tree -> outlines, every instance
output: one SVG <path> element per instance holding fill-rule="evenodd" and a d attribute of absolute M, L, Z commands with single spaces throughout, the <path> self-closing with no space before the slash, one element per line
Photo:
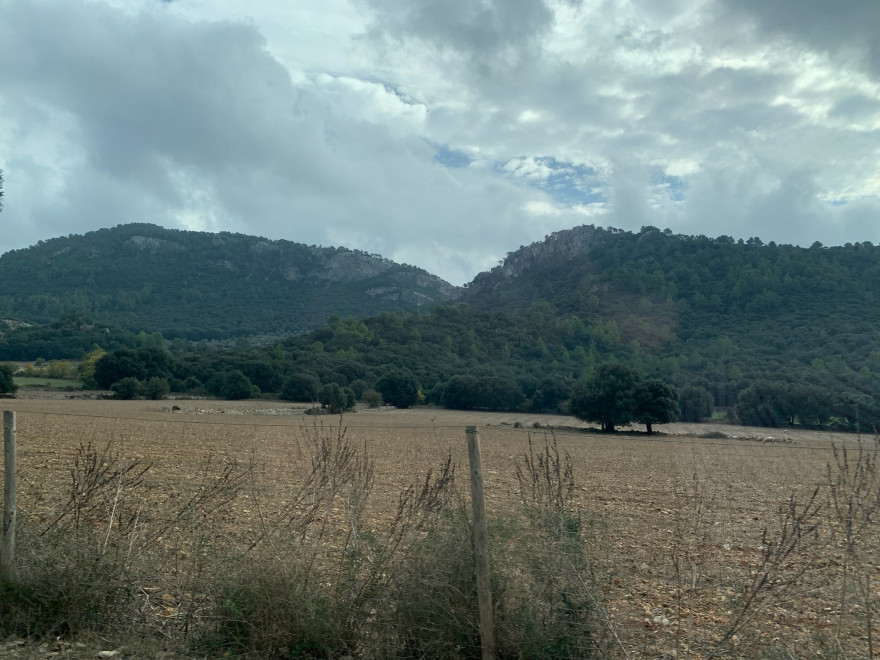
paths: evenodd
<path fill-rule="evenodd" d="M 269 392 L 278 392 L 283 386 L 282 374 L 279 366 L 267 359 L 256 359 L 234 360 L 234 366 L 240 370 L 247 376 L 251 383 L 259 387 L 262 391 Z"/>
<path fill-rule="evenodd" d="M 352 389 L 357 399 L 361 399 L 367 390 L 371 389 L 367 383 L 362 379 L 358 378 L 351 381 L 348 386 Z"/>
<path fill-rule="evenodd" d="M 145 393 L 148 399 L 155 400 L 163 399 L 170 393 L 170 387 L 168 382 L 165 378 L 154 377 L 150 378 L 145 387 Z"/>
<path fill-rule="evenodd" d="M 698 422 L 711 416 L 714 410 L 714 403 L 712 395 L 707 389 L 697 386 L 687 386 L 682 389 L 679 395 L 680 419 L 686 422 Z"/>
<path fill-rule="evenodd" d="M 757 381 L 741 392 L 735 409 L 737 417 L 745 424 L 755 426 L 778 427 L 794 423 L 795 412 L 791 402 L 790 390 L 786 384 L 764 381 Z"/>
<path fill-rule="evenodd" d="M 173 359 L 170 353 L 163 348 L 158 348 L 151 346 L 136 349 L 134 353 L 143 366 L 145 371 L 145 378 L 157 377 L 169 379 L 172 375 Z"/>
<path fill-rule="evenodd" d="M 252 398 L 253 392 L 253 386 L 251 382 L 243 372 L 239 370 L 232 370 L 223 375 L 222 381 L 220 386 L 219 393 L 223 398 L 231 400 L 239 400 Z"/>
<path fill-rule="evenodd" d="M 98 386 L 95 377 L 96 365 L 99 360 L 106 355 L 106 351 L 96 345 L 92 350 L 85 354 L 80 365 L 80 377 L 86 387 L 93 388 Z"/>
<path fill-rule="evenodd" d="M 142 381 L 132 377 L 125 377 L 113 383 L 110 389 L 115 393 L 116 398 L 128 400 L 133 399 L 139 396 L 143 393 L 144 387 Z"/>
<path fill-rule="evenodd" d="M 387 372 L 381 376 L 375 384 L 375 388 L 381 395 L 385 402 L 399 408 L 407 408 L 419 402 L 420 390 L 419 384 L 411 372 L 405 370 Z"/>
<path fill-rule="evenodd" d="M 99 358 L 95 364 L 94 379 L 98 386 L 109 390 L 114 383 L 124 378 L 131 378 L 142 380 L 147 377 L 147 371 L 137 352 L 127 349 L 120 349 Z"/>
<path fill-rule="evenodd" d="M 563 401 L 569 396 L 570 389 L 570 383 L 561 377 L 557 376 L 551 376 L 544 379 L 540 384 L 532 397 L 531 408 L 535 411 L 555 411 Z"/>
<path fill-rule="evenodd" d="M 383 402 L 381 395 L 375 389 L 368 389 L 363 392 L 361 399 L 369 408 L 377 408 L 381 406 Z"/>
<path fill-rule="evenodd" d="M 331 414 L 339 414 L 352 409 L 356 403 L 356 399 L 353 391 L 347 387 L 341 387 L 336 383 L 328 383 L 322 387 L 318 394 L 318 400 L 323 406 L 328 408 Z"/>
<path fill-rule="evenodd" d="M 834 393 L 814 385 L 801 383 L 797 383 L 791 386 L 791 404 L 799 424 L 804 425 L 821 427 L 827 424 L 834 415 Z"/>
<path fill-rule="evenodd" d="M 628 366 L 617 363 L 607 363 L 600 366 L 595 374 L 591 379 L 579 382 L 573 389 L 571 399 L 571 413 L 582 420 L 600 423 L 603 431 L 613 433 L 616 426 L 629 424 L 635 417 L 638 391 L 640 378 L 638 372 Z"/>
<path fill-rule="evenodd" d="M 61 380 L 71 378 L 71 368 L 69 362 L 62 360 L 51 360 L 47 368 L 46 372 L 47 378 Z"/>
<path fill-rule="evenodd" d="M 519 384 L 514 380 L 500 376 L 482 376 L 477 382 L 478 399 L 475 403 L 476 407 L 492 410 L 516 410 L 523 402 L 525 397 Z"/>
<path fill-rule="evenodd" d="M 646 425 L 647 433 L 652 434 L 652 425 L 673 422 L 679 417 L 678 395 L 674 387 L 656 379 L 652 379 L 642 383 L 638 388 L 636 398 L 635 419 Z"/>
<path fill-rule="evenodd" d="M 15 394 L 17 387 L 14 382 L 14 370 L 10 365 L 0 364 L 0 394 Z"/>
<path fill-rule="evenodd" d="M 290 401 L 304 401 L 313 402 L 317 400 L 319 390 L 321 386 L 320 382 L 317 377 L 311 374 L 294 374 L 283 383 L 281 394 L 281 398 Z"/>
<path fill-rule="evenodd" d="M 477 378 L 471 375 L 457 375 L 450 378 L 442 387 L 442 391 L 439 396 L 440 401 L 446 408 L 463 410 L 473 409 L 476 404 L 478 384 Z"/>

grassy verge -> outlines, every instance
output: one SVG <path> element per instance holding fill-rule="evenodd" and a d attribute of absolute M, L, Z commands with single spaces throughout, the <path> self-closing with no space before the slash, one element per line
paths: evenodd
<path fill-rule="evenodd" d="M 83 383 L 81 380 L 63 379 L 55 379 L 39 377 L 20 377 L 18 376 L 14 378 L 14 383 L 21 388 L 41 388 L 71 390 L 78 390 L 83 388 Z"/>

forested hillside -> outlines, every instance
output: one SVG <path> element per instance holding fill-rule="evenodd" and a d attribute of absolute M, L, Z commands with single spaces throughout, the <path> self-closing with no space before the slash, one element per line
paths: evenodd
<path fill-rule="evenodd" d="M 854 408 L 876 408 L 880 378 L 880 248 L 867 242 L 827 248 L 817 243 L 806 249 L 789 245 L 765 244 L 758 238 L 738 242 L 729 237 L 684 236 L 647 226 L 637 233 L 586 226 L 555 233 L 542 242 L 516 250 L 493 271 L 479 275 L 469 287 L 468 302 L 478 309 L 522 314 L 535 304 L 548 305 L 559 315 L 574 315 L 589 326 L 599 321 L 618 337 L 627 360 L 652 363 L 647 369 L 682 385 L 688 381 L 710 390 L 717 405 L 734 406 L 743 390 L 752 386 L 781 401 L 782 417 L 792 417 L 791 406 L 821 407 L 820 402 L 843 398 Z"/>
<path fill-rule="evenodd" d="M 622 340 L 673 354 L 704 354 L 706 358 L 733 356 L 747 368 L 760 363 L 766 371 L 776 371 L 796 363 L 807 364 L 836 355 L 858 370 L 878 346 L 880 311 L 880 248 L 867 243 L 830 248 L 815 244 L 809 250 L 788 245 L 762 244 L 758 238 L 737 242 L 728 237 L 682 236 L 648 227 L 637 233 L 582 227 L 552 235 L 544 242 L 520 249 L 493 271 L 479 275 L 470 286 L 469 304 L 484 310 L 525 311 L 533 302 L 550 303 L 558 313 L 577 314 L 582 320 L 601 319 L 615 322 Z"/>
<path fill-rule="evenodd" d="M 262 348 L 221 351 L 194 350 L 178 340 L 171 354 L 157 355 L 156 336 L 117 335 L 105 327 L 106 340 L 94 341 L 108 352 L 95 384 L 107 387 L 122 378 L 167 380 L 172 390 L 243 396 L 271 392 L 294 398 L 315 398 L 321 387 L 349 388 L 354 396 L 388 385 L 389 379 L 405 384 L 414 398 L 452 407 L 542 411 L 563 410 L 575 384 L 596 374 L 599 366 L 612 361 L 628 365 L 645 378 L 658 379 L 676 386 L 685 418 L 706 417 L 715 405 L 749 423 L 777 426 L 791 424 L 869 429 L 880 427 L 880 307 L 880 248 L 867 243 L 827 248 L 817 244 L 809 248 L 700 236 L 682 236 L 648 227 L 638 233 L 579 226 L 513 252 L 493 271 L 479 275 L 464 291 L 464 301 L 421 311 L 397 311 L 359 317 L 335 306 L 331 296 L 324 301 L 328 324 Z M 20 329 L 6 333 L 72 332 L 92 341 L 95 328 L 76 319 L 53 329 Z"/>
<path fill-rule="evenodd" d="M 415 308 L 453 300 L 459 295 L 458 289 L 421 269 L 392 262 L 379 256 L 341 248 L 324 248 L 237 234 L 169 230 L 149 224 L 127 224 L 86 234 L 52 239 L 26 249 L 9 252 L 0 257 L 0 318 L 40 324 L 51 323 L 66 315 L 78 315 L 132 331 L 160 332 L 165 336 L 197 340 L 273 334 L 281 336 L 318 327 L 333 313 L 363 317 L 387 310 Z"/>

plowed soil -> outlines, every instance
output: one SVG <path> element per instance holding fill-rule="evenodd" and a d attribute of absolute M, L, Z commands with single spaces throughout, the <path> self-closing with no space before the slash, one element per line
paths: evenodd
<path fill-rule="evenodd" d="M 206 464 L 239 463 L 259 466 L 261 491 L 279 508 L 306 460 L 301 444 L 306 435 L 344 428 L 348 437 L 367 449 L 375 464 L 375 488 L 369 513 L 378 527 L 393 514 L 399 492 L 450 455 L 458 465 L 459 488 L 467 494 L 465 426 L 477 425 L 481 440 L 487 503 L 490 515 L 516 505 L 520 499 L 514 463 L 530 446 L 552 438 L 570 457 L 576 480 L 574 504 L 592 524 L 590 542 L 609 619 L 621 641 L 618 652 L 633 657 L 685 657 L 690 649 L 708 649 L 724 635 L 742 607 L 766 549 L 779 534 L 793 496 L 800 507 L 819 488 L 821 534 L 773 575 L 778 585 L 761 592 L 756 615 L 725 645 L 725 654 L 754 658 L 760 649 L 772 647 L 793 657 L 810 657 L 833 645 L 839 630 L 852 658 L 864 653 L 864 615 L 839 618 L 841 550 L 834 532 L 839 526 L 826 502 L 831 445 L 856 447 L 857 436 L 805 430 L 778 431 L 716 424 L 659 426 L 651 437 L 640 427 L 606 436 L 573 418 L 564 416 L 448 411 L 434 408 L 361 410 L 341 417 L 303 415 L 306 406 L 280 402 L 225 402 L 209 400 L 123 401 L 20 398 L 3 401 L 2 409 L 17 411 L 20 515 L 40 517 L 59 501 L 68 485 L 71 462 L 80 443 L 101 446 L 111 441 L 122 458 L 152 464 L 147 479 L 163 497 L 184 497 L 198 487 Z M 235 501 L 220 533 L 246 543 L 256 524 L 247 494 Z"/>

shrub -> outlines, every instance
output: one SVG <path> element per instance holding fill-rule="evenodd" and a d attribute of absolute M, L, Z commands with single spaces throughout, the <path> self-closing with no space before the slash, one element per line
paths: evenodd
<path fill-rule="evenodd" d="M 381 406 L 383 402 L 382 396 L 374 389 L 369 389 L 363 392 L 361 399 L 369 408 L 377 408 Z"/>
<path fill-rule="evenodd" d="M 347 387 L 341 388 L 337 383 L 329 383 L 321 388 L 318 394 L 318 400 L 324 407 L 328 408 L 331 414 L 337 414 L 345 412 L 352 409 L 355 405 L 356 401 L 353 391 Z"/>
<path fill-rule="evenodd" d="M 404 370 L 387 372 L 379 378 L 375 385 L 375 389 L 379 392 L 385 402 L 399 408 L 407 408 L 419 402 L 420 392 L 419 384 L 411 372 Z"/>
<path fill-rule="evenodd" d="M 367 383 L 362 379 L 358 378 L 350 382 L 348 386 L 352 389 L 357 399 L 361 399 L 366 391 L 370 389 Z"/>
<path fill-rule="evenodd" d="M 168 396 L 170 389 L 170 385 L 166 379 L 157 377 L 153 377 L 146 383 L 145 390 L 146 398 L 153 400 L 163 399 Z"/>
<path fill-rule="evenodd" d="M 318 394 L 320 387 L 320 382 L 316 376 L 309 374 L 294 374 L 283 383 L 281 394 L 281 398 L 290 401 L 302 401 L 313 402 L 317 401 Z"/>
<path fill-rule="evenodd" d="M 225 373 L 214 376 L 208 384 L 208 391 L 217 396 L 231 400 L 239 400 L 252 398 L 253 394 L 253 386 L 251 382 L 243 372 L 239 370 L 232 370 Z"/>
<path fill-rule="evenodd" d="M 122 459 L 110 442 L 102 450 L 90 444 L 80 445 L 71 467 L 68 493 L 46 512 L 47 516 L 20 516 L 17 532 L 15 576 L 12 580 L 0 580 L 0 639 L 12 636 L 40 639 L 79 636 L 124 639 L 126 644 L 156 634 L 156 621 L 144 584 L 155 584 L 163 566 L 183 569 L 176 579 L 181 590 L 196 592 L 191 576 L 205 573 L 207 553 L 192 553 L 191 567 L 182 561 L 177 549 L 160 542 L 164 537 L 194 534 L 184 542 L 192 548 L 197 530 L 212 530 L 216 524 L 215 514 L 225 513 L 225 506 L 234 500 L 247 474 L 230 463 L 216 471 L 210 462 L 204 465 L 205 482 L 199 483 L 191 494 L 167 509 L 151 510 L 146 477 L 151 465 Z M 176 608 L 189 627 L 191 605 L 181 599 Z M 176 627 L 163 625 L 161 636 L 169 643 Z M 84 651 L 76 657 L 95 656 Z"/>
<path fill-rule="evenodd" d="M 711 393 L 703 387 L 693 386 L 689 386 L 682 389 L 679 396 L 679 403 L 682 421 L 691 422 L 698 422 L 711 417 L 714 410 L 714 402 Z"/>
<path fill-rule="evenodd" d="M 529 443 L 529 453 L 519 458 L 516 466 L 523 509 L 491 518 L 489 551 L 498 658 L 586 658 L 600 651 L 595 613 L 598 594 L 594 587 L 595 568 L 589 565 L 581 520 L 573 506 L 574 477 L 569 455 L 560 455 L 554 440 L 537 453 Z M 481 657 L 478 610 L 470 527 L 465 507 L 446 507 L 439 521 L 416 541 L 390 585 L 393 607 L 382 610 L 396 645 L 385 650 L 386 655 L 398 657 Z"/>
<path fill-rule="evenodd" d="M 141 395 L 144 391 L 144 386 L 141 380 L 131 377 L 125 377 L 112 384 L 111 389 L 114 393 L 116 398 L 128 400 L 133 399 Z"/>
<path fill-rule="evenodd" d="M 4 394 L 9 393 L 14 394 L 17 390 L 17 386 L 15 385 L 13 376 L 14 372 L 13 368 L 9 365 L 5 364 L 0 364 L 0 394 Z"/>

